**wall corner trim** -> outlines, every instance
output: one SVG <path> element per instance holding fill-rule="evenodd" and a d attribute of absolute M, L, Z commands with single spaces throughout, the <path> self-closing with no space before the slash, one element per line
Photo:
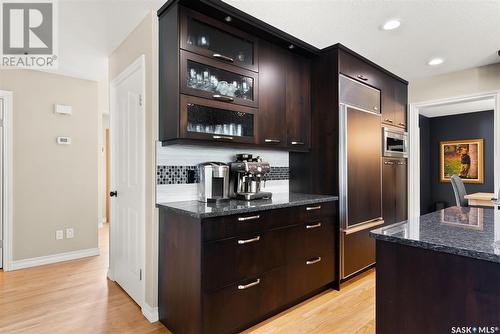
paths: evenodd
<path fill-rule="evenodd" d="M 159 321 L 159 318 L 158 307 L 153 307 L 146 303 L 144 303 L 142 307 L 142 313 L 147 320 L 152 323 Z"/>
<path fill-rule="evenodd" d="M 16 270 L 33 267 L 50 264 L 67 261 L 74 260 L 87 257 L 96 256 L 100 255 L 99 248 L 90 248 L 81 250 L 73 251 L 50 255 L 13 261 L 11 265 L 10 270 Z"/>

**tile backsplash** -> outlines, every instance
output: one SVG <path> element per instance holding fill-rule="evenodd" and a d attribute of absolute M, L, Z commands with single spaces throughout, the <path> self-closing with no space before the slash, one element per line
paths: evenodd
<path fill-rule="evenodd" d="M 276 193 L 288 191 L 289 167 L 289 156 L 288 152 L 267 150 L 253 150 L 233 148 L 186 145 L 162 146 L 160 142 L 157 145 L 157 203 L 166 202 L 190 200 L 195 200 L 197 196 L 196 190 L 198 178 L 196 170 L 196 165 L 207 161 L 230 162 L 235 160 L 235 155 L 239 153 L 248 153 L 253 155 L 262 157 L 264 161 L 269 162 L 271 166 L 271 171 L 268 175 L 265 190 Z"/>

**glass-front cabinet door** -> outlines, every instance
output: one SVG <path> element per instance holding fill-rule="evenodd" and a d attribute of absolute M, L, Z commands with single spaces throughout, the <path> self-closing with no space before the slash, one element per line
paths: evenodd
<path fill-rule="evenodd" d="M 258 92 L 257 87 L 258 75 L 254 72 L 219 63 L 210 59 L 185 51 L 181 51 L 181 92 L 187 94 L 220 101 L 254 107 L 258 107 Z"/>
<path fill-rule="evenodd" d="M 180 45 L 182 49 L 197 53 L 223 62 L 228 63 L 254 71 L 258 71 L 257 50 L 257 38 L 236 29 L 230 25 L 190 10 L 182 7 L 181 14 L 181 24 Z"/>
<path fill-rule="evenodd" d="M 254 110 L 256 109 L 235 105 L 227 105 L 223 103 L 185 95 L 181 95 L 180 102 L 180 109 L 181 113 L 180 117 L 181 135 L 184 138 L 209 140 L 227 142 L 248 143 L 254 143 Z"/>

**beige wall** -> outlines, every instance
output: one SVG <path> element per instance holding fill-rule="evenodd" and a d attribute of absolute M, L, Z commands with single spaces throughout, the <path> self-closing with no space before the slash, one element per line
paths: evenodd
<path fill-rule="evenodd" d="M 155 205 L 155 179 L 156 175 L 155 150 L 155 142 L 158 137 L 158 64 L 158 26 L 156 13 L 151 12 L 144 19 L 117 49 L 109 57 L 109 78 L 110 82 L 139 57 L 144 53 L 146 60 L 146 96 L 145 100 L 146 114 L 146 159 L 145 163 L 146 179 L 146 301 L 151 307 L 157 307 L 158 230 L 158 217 Z"/>
<path fill-rule="evenodd" d="M 98 176 L 98 130 L 97 83 L 90 81 L 36 71 L 24 70 L 0 70 L 0 90 L 13 91 L 13 181 L 14 201 L 13 224 L 13 261 L 18 260 L 98 247 L 97 229 L 98 213 L 97 208 Z M 76 235 L 73 239 L 55 240 L 55 230 L 73 227 Z M 73 106 L 73 116 L 65 116 L 53 113 L 54 104 L 64 104 Z M 56 136 L 68 136 L 72 138 L 72 145 L 56 145 Z"/>
<path fill-rule="evenodd" d="M 500 89 L 500 63 L 474 68 L 420 79 L 412 80 L 409 85 L 409 102 L 413 103 L 474 94 L 488 92 Z"/>

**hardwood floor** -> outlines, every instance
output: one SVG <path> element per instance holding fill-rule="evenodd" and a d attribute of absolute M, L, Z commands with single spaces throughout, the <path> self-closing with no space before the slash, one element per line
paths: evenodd
<path fill-rule="evenodd" d="M 159 323 L 150 324 L 143 316 L 140 309 L 117 284 L 107 280 L 106 275 L 108 264 L 108 230 L 107 225 L 100 231 L 101 256 L 9 272 L 0 271 L 0 333 L 5 334 L 30 333 L 45 334 L 72 333 L 76 334 L 133 333 L 155 334 L 171 333 Z M 274 317 L 247 330 L 245 334 L 292 333 L 319 333 L 366 334 L 375 333 L 375 272 L 371 270 L 343 286 L 341 291 L 327 291 Z"/>

